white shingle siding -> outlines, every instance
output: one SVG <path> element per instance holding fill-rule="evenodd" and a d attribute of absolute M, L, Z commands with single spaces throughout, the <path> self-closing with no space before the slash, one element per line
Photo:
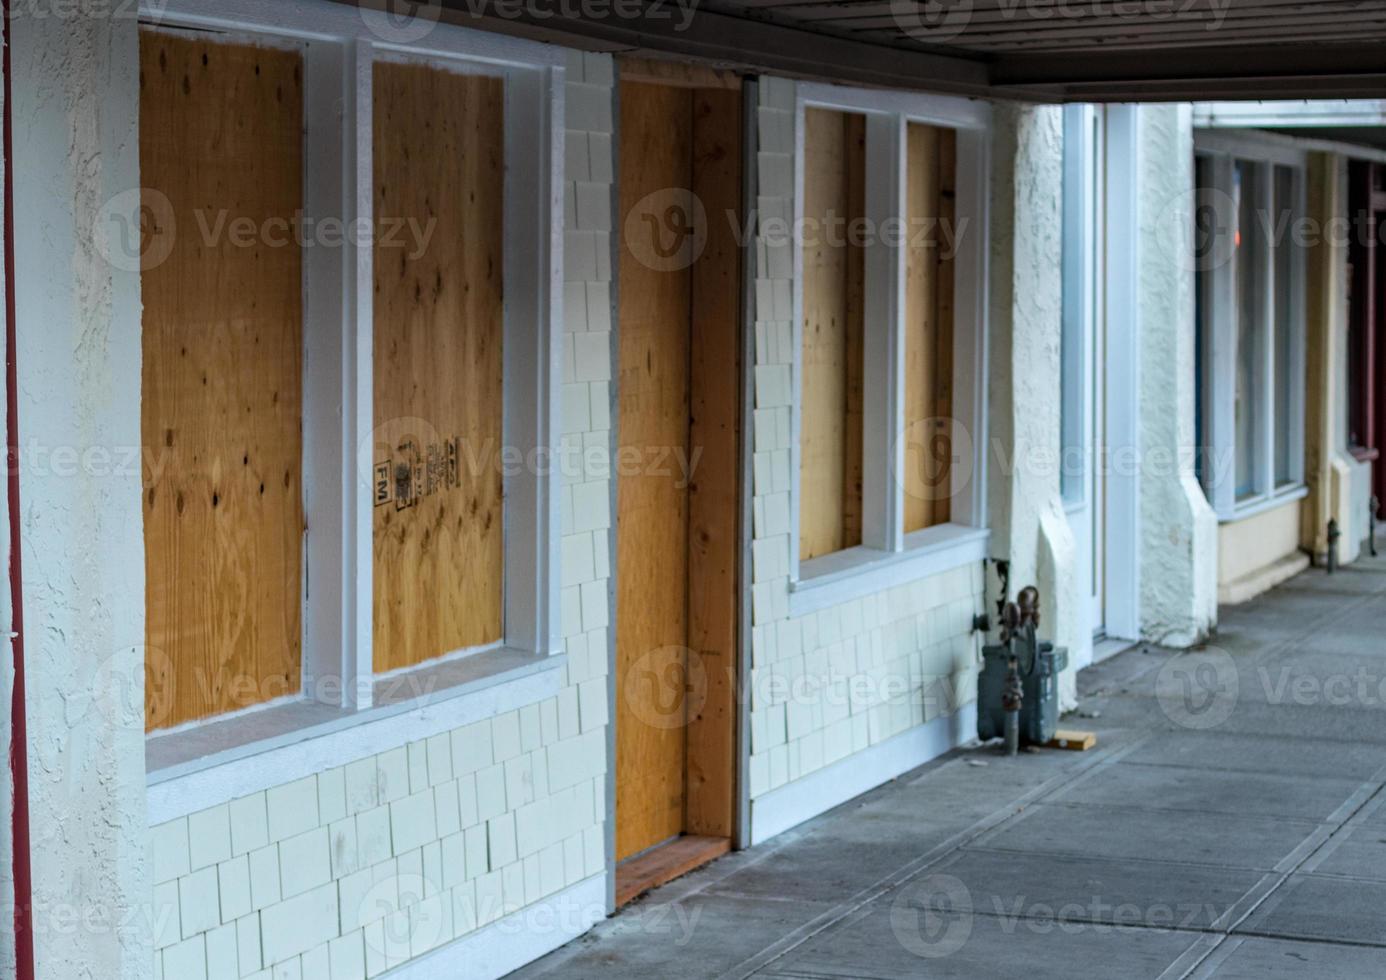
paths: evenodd
<path fill-rule="evenodd" d="M 577 449 L 577 475 L 564 474 L 563 625 L 569 662 L 559 696 L 416 743 L 380 746 L 376 755 L 152 829 L 157 975 L 182 980 L 212 976 L 364 980 L 605 871 L 604 833 L 610 556 L 607 536 L 612 523 L 608 457 L 611 440 L 611 292 L 612 68 L 609 56 L 572 54 L 568 70 L 566 154 L 570 227 L 566 229 L 564 428 L 566 442 Z"/>

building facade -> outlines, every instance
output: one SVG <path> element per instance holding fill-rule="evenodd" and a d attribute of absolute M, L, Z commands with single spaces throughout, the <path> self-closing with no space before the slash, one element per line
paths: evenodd
<path fill-rule="evenodd" d="M 1001 601 L 1038 586 L 1044 634 L 1073 653 L 1061 695 L 1075 704 L 1074 670 L 1134 641 L 1190 647 L 1214 633 L 1219 603 L 1244 600 L 1327 553 L 1330 517 L 1343 563 L 1368 539 L 1376 407 L 1360 358 L 1376 321 L 1354 307 L 1357 245 L 1328 236 L 1256 237 L 1280 211 L 1327 226 L 1376 193 L 1376 155 L 1182 104 L 1043 105 L 835 84 L 604 53 L 318 0 L 166 0 L 135 16 L 11 21 L 13 414 L 21 575 L 9 615 L 23 641 L 21 813 L 28 853 L 3 855 L 22 926 L 6 963 L 32 958 L 38 977 L 500 976 L 583 933 L 645 885 L 648 854 L 683 847 L 686 864 L 762 842 L 975 736 L 978 662 Z"/>

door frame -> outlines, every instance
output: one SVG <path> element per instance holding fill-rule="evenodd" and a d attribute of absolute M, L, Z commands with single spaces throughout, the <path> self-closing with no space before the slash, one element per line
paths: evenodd
<path fill-rule="evenodd" d="M 1073 661 L 1080 668 L 1094 661 L 1099 639 L 1132 640 L 1139 638 L 1139 465 L 1130 466 L 1132 455 L 1139 464 L 1139 191 L 1139 107 L 1124 105 L 1076 105 L 1065 108 L 1065 186 L 1089 189 L 1096 183 L 1097 193 L 1065 195 L 1063 238 L 1065 303 L 1063 315 L 1064 447 L 1081 446 L 1081 480 L 1064 495 L 1082 589 L 1079 642 Z M 1103 527 L 1100 561 L 1103 580 L 1100 600 L 1096 600 L 1093 528 L 1099 516 Z M 1102 405 L 1094 404 L 1093 391 L 1102 391 Z M 1102 611 L 1102 624 L 1096 623 L 1099 603 Z"/>

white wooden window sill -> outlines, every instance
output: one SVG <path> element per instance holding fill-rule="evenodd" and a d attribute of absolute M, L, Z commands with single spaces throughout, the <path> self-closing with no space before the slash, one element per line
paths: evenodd
<path fill-rule="evenodd" d="M 948 524 L 922 530 L 906 536 L 903 550 L 887 551 L 860 546 L 801 562 L 801 579 L 790 582 L 789 611 L 792 617 L 801 616 L 900 584 L 939 574 L 987 558 L 990 534 L 987 529 Z"/>
<path fill-rule="evenodd" d="M 1235 523 L 1305 498 L 1309 492 L 1307 485 L 1300 483 L 1285 486 L 1269 494 L 1250 498 L 1243 502 L 1239 502 L 1233 512 L 1229 515 L 1220 516 L 1220 523 L 1224 524 Z"/>
<path fill-rule="evenodd" d="M 152 734 L 146 740 L 149 823 L 154 825 L 426 738 L 558 695 L 566 654 L 542 655 L 500 647 L 466 657 L 427 664 L 374 682 L 374 706 L 357 711 L 301 699 L 282 703 L 184 729 Z"/>

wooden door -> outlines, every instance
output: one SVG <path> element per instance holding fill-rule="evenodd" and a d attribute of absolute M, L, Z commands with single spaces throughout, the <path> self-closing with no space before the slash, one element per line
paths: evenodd
<path fill-rule="evenodd" d="M 739 551 L 740 251 L 735 237 L 741 190 L 740 92 L 625 80 L 620 87 L 620 132 L 617 521 L 616 792 L 617 860 L 624 860 L 685 834 L 730 838 L 735 809 L 737 557 Z"/>

